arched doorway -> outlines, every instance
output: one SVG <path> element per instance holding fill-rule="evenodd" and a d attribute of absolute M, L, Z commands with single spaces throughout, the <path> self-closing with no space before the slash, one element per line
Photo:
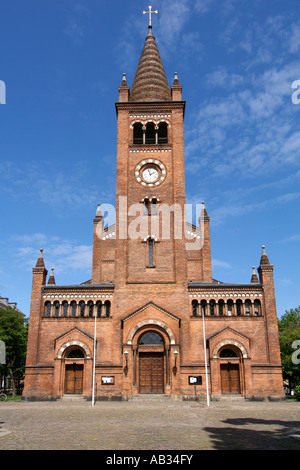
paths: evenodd
<path fill-rule="evenodd" d="M 72 348 L 67 350 L 65 358 L 65 375 L 64 394 L 70 394 L 81 395 L 83 392 L 84 361 L 85 357 L 85 353 L 81 348 L 77 347 Z"/>
<path fill-rule="evenodd" d="M 240 354 L 238 349 L 230 345 L 231 346 L 225 346 L 219 351 L 220 365 L 221 387 L 222 394 L 241 394 L 240 368 Z"/>
<path fill-rule="evenodd" d="M 139 336 L 138 343 L 139 371 L 139 393 L 144 394 L 163 394 L 165 385 L 165 350 L 163 337 L 157 331 L 146 331 Z"/>

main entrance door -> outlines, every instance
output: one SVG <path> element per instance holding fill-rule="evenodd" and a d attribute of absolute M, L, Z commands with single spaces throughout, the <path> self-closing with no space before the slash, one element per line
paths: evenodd
<path fill-rule="evenodd" d="M 227 394 L 225 393 L 232 394 L 240 394 L 239 366 L 238 364 L 234 364 L 229 363 L 225 364 L 221 364 L 221 377 L 222 393 Z"/>
<path fill-rule="evenodd" d="M 81 364 L 69 364 L 71 365 L 66 365 L 65 380 L 65 393 L 68 394 L 82 394 L 83 388 L 83 365 Z"/>
<path fill-rule="evenodd" d="M 163 352 L 139 352 L 139 393 L 144 394 L 164 394 L 164 359 Z"/>

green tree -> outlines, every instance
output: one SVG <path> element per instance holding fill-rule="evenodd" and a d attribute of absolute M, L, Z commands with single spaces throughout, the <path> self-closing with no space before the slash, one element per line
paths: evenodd
<path fill-rule="evenodd" d="M 12 379 L 12 392 L 14 396 L 16 393 L 16 383 L 23 377 L 25 368 L 26 355 L 28 328 L 28 321 L 20 312 L 10 307 L 4 309 L 0 309 L 0 339 L 5 343 L 6 353 L 6 364 L 1 366 L 0 367 L 0 375 L 9 375 Z"/>
<path fill-rule="evenodd" d="M 285 312 L 285 313 L 278 321 L 279 334 L 283 374 L 283 378 L 289 380 L 289 384 L 297 384 L 300 380 L 300 365 L 299 361 L 300 357 L 300 352 L 298 355 L 295 346 L 299 350 L 300 332 L 300 305 L 299 307 Z"/>

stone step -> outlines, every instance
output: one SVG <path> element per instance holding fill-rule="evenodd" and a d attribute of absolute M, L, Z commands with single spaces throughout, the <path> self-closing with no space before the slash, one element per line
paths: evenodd
<path fill-rule="evenodd" d="M 158 400 L 170 400 L 171 398 L 171 396 L 170 395 L 160 394 L 139 394 L 135 395 L 132 395 L 129 399 L 129 400 L 134 401 L 139 401 Z"/>
<path fill-rule="evenodd" d="M 211 397 L 212 401 L 223 401 L 227 402 L 234 401 L 245 401 L 245 400 L 244 396 L 237 394 L 231 394 L 225 395 L 227 394 L 224 394 L 220 395 L 215 395 Z"/>
<path fill-rule="evenodd" d="M 60 399 L 60 400 L 67 401 L 74 401 L 72 400 L 81 401 L 86 400 L 85 396 L 84 395 L 76 394 L 64 394 Z"/>

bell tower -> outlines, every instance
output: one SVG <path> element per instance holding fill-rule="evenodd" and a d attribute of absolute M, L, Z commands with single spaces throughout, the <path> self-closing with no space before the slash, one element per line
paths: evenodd
<path fill-rule="evenodd" d="M 186 283 L 185 220 L 184 130 L 184 117 L 185 103 L 182 99 L 182 87 L 175 72 L 174 83 L 170 88 L 152 30 L 151 16 L 154 12 L 150 10 L 148 32 L 131 90 L 124 74 L 119 90 L 119 100 L 116 104 L 117 122 L 117 142 L 116 239 L 115 284 L 138 283 Z"/>

